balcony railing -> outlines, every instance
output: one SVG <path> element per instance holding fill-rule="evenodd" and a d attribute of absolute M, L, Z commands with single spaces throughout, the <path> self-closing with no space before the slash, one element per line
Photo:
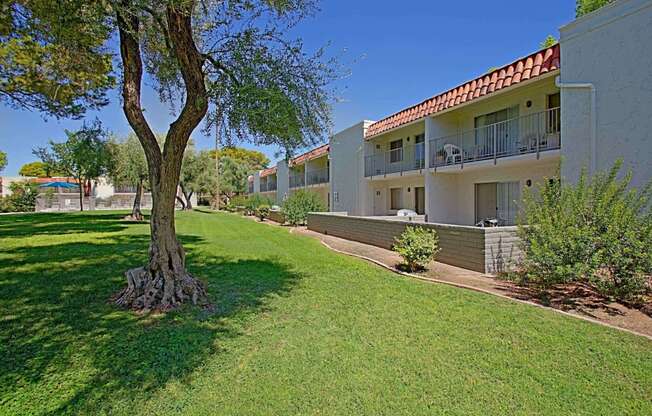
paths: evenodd
<path fill-rule="evenodd" d="M 302 187 L 305 186 L 305 177 L 303 172 L 296 174 L 290 176 L 289 181 L 289 187 L 292 188 Z"/>
<path fill-rule="evenodd" d="M 321 169 L 312 170 L 307 172 L 307 177 L 308 185 L 314 185 L 321 184 L 329 182 L 329 168 L 325 168 Z"/>
<path fill-rule="evenodd" d="M 417 144 L 405 146 L 404 147 L 370 155 L 365 157 L 365 177 L 370 177 L 395 173 L 399 173 L 423 169 L 425 166 L 425 143 L 417 143 Z"/>
<path fill-rule="evenodd" d="M 449 136 L 430 140 L 430 167 L 437 167 L 451 165 L 463 165 L 472 162 L 486 160 L 495 160 L 510 156 L 532 153 L 538 154 L 543 151 L 559 149 L 561 145 L 560 116 L 560 108 L 555 108 L 519 117 Z"/>
<path fill-rule="evenodd" d="M 276 191 L 277 187 L 277 185 L 275 181 L 271 181 L 269 182 L 261 182 L 260 185 L 260 192 L 265 192 Z"/>

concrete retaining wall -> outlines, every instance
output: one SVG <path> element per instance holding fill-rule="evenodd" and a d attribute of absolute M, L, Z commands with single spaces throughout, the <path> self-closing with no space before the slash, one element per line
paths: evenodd
<path fill-rule="evenodd" d="M 411 222 L 398 218 L 360 217 L 326 213 L 311 213 L 308 217 L 308 228 L 314 231 L 385 248 L 390 250 L 394 242 L 394 238 L 400 235 L 408 225 L 430 228 L 436 230 L 439 237 L 439 243 L 441 250 L 437 256 L 437 260 L 444 263 L 484 273 L 495 273 L 507 270 L 521 254 L 518 245 L 519 240 L 516 234 L 517 227 L 480 228 L 476 227 L 417 222 Z"/>
<path fill-rule="evenodd" d="M 283 224 L 285 223 L 285 219 L 283 215 L 280 211 L 270 211 L 269 216 L 268 218 L 273 221 L 278 223 Z"/>

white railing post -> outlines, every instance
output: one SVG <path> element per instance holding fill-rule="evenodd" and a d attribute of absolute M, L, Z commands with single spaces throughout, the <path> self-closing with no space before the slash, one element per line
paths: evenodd
<path fill-rule="evenodd" d="M 497 161 L 497 152 L 496 154 L 497 146 L 496 148 L 497 140 L 497 124 L 494 124 L 493 127 L 493 151 L 494 161 L 494 165 L 496 165 Z"/>

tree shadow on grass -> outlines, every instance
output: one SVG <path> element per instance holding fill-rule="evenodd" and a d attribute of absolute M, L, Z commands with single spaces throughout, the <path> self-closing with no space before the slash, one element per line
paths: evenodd
<path fill-rule="evenodd" d="M 289 292 L 301 276 L 276 259 L 245 260 L 206 255 L 202 247 L 206 244 L 200 236 L 182 236 L 182 240 L 188 248 L 188 264 L 190 271 L 207 282 L 211 301 L 216 307 L 211 313 L 192 307 L 163 315 L 140 315 L 117 309 L 106 300 L 125 284 L 124 270 L 145 263 L 149 239 L 148 235 L 113 235 L 91 241 L 71 242 L 34 247 L 19 247 L 7 250 L 0 262 L 0 357 L 0 406 L 10 413 L 77 414 L 109 413 L 117 407 L 121 409 L 148 397 L 170 380 L 184 380 L 211 355 L 218 354 L 224 340 L 241 335 L 237 322 L 265 309 L 269 297 Z M 117 225 L 107 220 L 96 231 L 111 230 Z"/>
<path fill-rule="evenodd" d="M 127 212 L 109 212 L 93 211 L 91 212 L 67 213 L 37 213 L 21 215 L 14 215 L 0 216 L 0 236 L 4 238 L 8 237 L 17 238 L 39 235 L 55 235 L 72 234 L 84 232 L 114 232 L 126 229 L 131 222 L 122 220 Z"/>

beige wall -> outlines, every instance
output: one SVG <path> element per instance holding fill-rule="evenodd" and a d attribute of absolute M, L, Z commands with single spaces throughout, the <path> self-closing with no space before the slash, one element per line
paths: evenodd
<path fill-rule="evenodd" d="M 473 225 L 475 221 L 475 183 L 508 182 L 519 181 L 522 196 L 528 180 L 532 181 L 533 189 L 547 177 L 556 176 L 559 170 L 559 157 L 545 160 L 523 162 L 512 166 L 491 166 L 481 169 L 465 169 L 456 173 L 430 173 L 430 194 L 425 195 L 429 200 L 428 222 L 439 222 L 463 225 Z"/>
<path fill-rule="evenodd" d="M 415 187 L 425 187 L 425 180 L 423 176 L 414 176 L 412 177 L 405 177 L 393 179 L 368 181 L 369 185 L 369 197 L 368 206 L 372 208 L 367 215 L 395 215 L 397 211 L 390 209 L 390 189 L 394 188 L 398 188 L 402 189 L 402 197 L 403 203 L 400 209 L 408 209 L 415 210 Z"/>

